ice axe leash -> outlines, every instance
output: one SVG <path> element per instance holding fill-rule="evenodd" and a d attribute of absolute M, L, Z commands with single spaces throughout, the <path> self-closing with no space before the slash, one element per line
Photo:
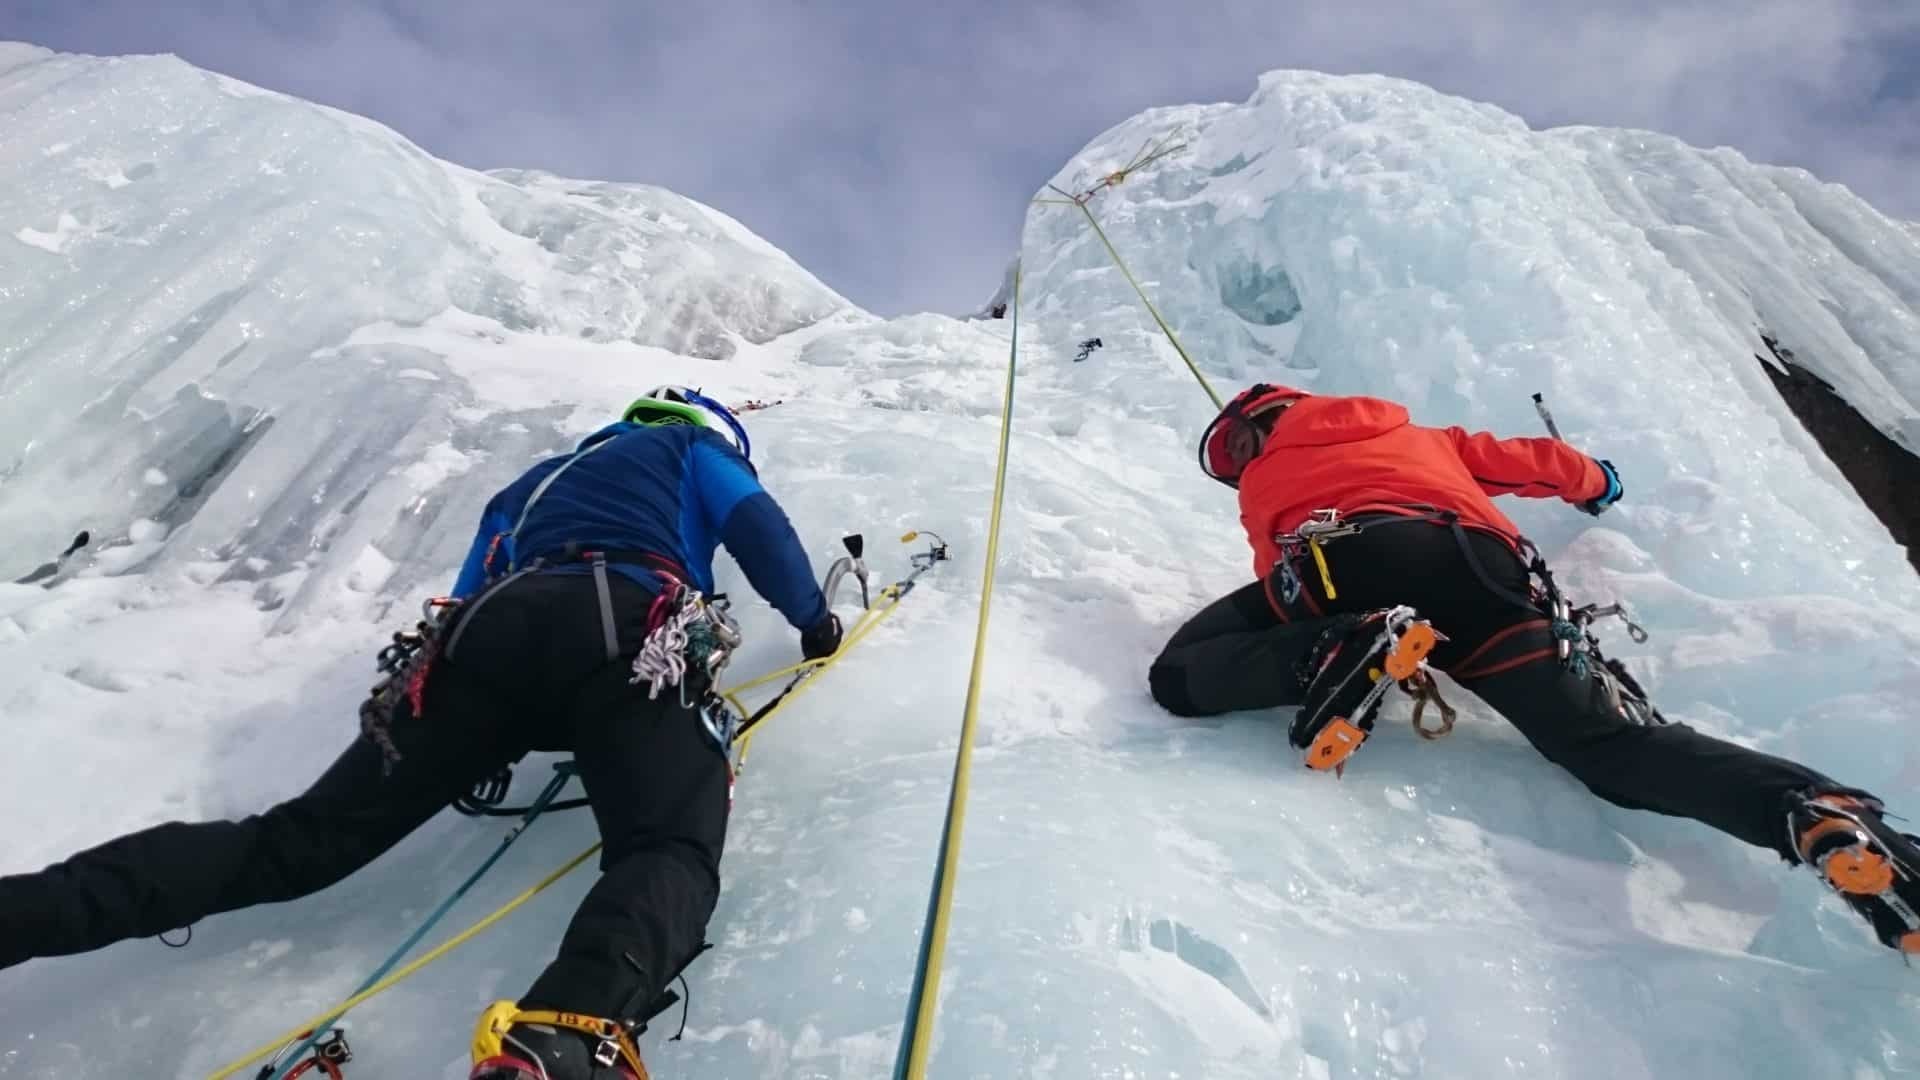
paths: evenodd
<path fill-rule="evenodd" d="M 744 718 L 733 734 L 733 743 L 739 748 L 734 765 L 736 774 L 744 770 L 754 731 L 787 705 L 795 693 L 811 682 L 815 676 L 836 664 L 897 609 L 901 601 L 914 589 L 919 578 L 942 562 L 950 560 L 949 544 L 937 534 L 926 530 L 912 530 L 900 537 L 903 544 L 926 538 L 927 548 L 910 556 L 910 573 L 879 590 L 877 607 L 869 601 L 862 557 L 865 542 L 857 533 L 844 540 L 849 554 L 829 570 L 827 595 L 829 603 L 847 573 L 854 573 L 862 585 L 863 612 L 844 636 L 840 648 L 831 656 L 796 664 L 766 674 L 723 692 L 721 696 Z M 775 696 L 751 711 L 746 708 L 740 694 L 778 682 L 785 677 L 788 681 Z M 837 578 L 833 571 L 847 565 Z"/>
<path fill-rule="evenodd" d="M 914 586 L 918 578 L 938 563 L 950 559 L 947 543 L 932 531 L 914 530 L 901 537 L 903 544 L 928 537 L 928 548 L 910 556 L 910 574 L 880 590 L 877 608 L 869 594 L 871 573 L 864 564 L 864 536 L 852 533 L 841 540 L 848 553 L 836 560 L 824 577 L 823 591 L 830 602 L 851 575 L 861 588 L 863 614 L 844 635 L 841 649 L 832 656 L 787 666 L 718 692 L 740 719 L 732 733 L 731 744 L 740 748 L 734 763 L 736 775 L 742 768 L 750 741 L 745 735 L 785 706 L 792 695 L 820 671 L 834 663 L 873 630 Z M 475 817 L 514 817 L 527 812 L 529 806 L 503 806 L 513 777 L 510 766 L 477 784 L 473 790 L 457 798 L 453 805 L 458 812 Z M 775 696 L 754 709 L 747 708 L 741 695 L 784 679 L 789 681 Z M 550 813 L 589 806 L 586 798 L 556 800 L 545 809 Z"/>

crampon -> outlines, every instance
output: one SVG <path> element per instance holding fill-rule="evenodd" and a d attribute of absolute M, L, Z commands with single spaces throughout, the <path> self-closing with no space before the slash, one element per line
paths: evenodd
<path fill-rule="evenodd" d="M 478 1020 L 472 1046 L 473 1067 L 468 1080 L 650 1080 L 628 1026 L 609 1020 L 572 1013 L 543 1010 L 521 1010 L 511 1001 L 500 1001 L 489 1007 Z"/>
<path fill-rule="evenodd" d="M 1426 658 L 1444 637 L 1410 607 L 1401 606 L 1360 615 L 1341 616 L 1317 641 L 1300 671 L 1306 690 L 1305 701 L 1289 730 L 1291 744 L 1304 751 L 1307 768 L 1343 775 L 1345 764 L 1370 735 L 1385 692 L 1396 684 L 1410 686 L 1427 677 Z"/>
<path fill-rule="evenodd" d="M 1788 814 L 1789 835 L 1799 859 L 1816 872 L 1871 924 L 1880 942 L 1909 956 L 1920 952 L 1920 838 L 1890 830 L 1882 818 L 1882 803 L 1860 792 L 1828 792 L 1797 796 Z"/>

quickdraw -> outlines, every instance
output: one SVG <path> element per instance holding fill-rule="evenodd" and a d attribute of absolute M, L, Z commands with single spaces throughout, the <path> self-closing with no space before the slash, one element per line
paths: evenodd
<path fill-rule="evenodd" d="M 376 668 L 381 676 L 359 708 L 360 731 L 382 751 L 383 768 L 389 772 L 401 756 L 392 738 L 392 726 L 396 711 L 404 700 L 416 716 L 423 713 L 425 681 L 440 646 L 440 637 L 459 611 L 463 601 L 440 597 L 427 599 L 422 605 L 422 617 L 411 630 L 395 631 L 390 642 L 376 655 Z"/>
<path fill-rule="evenodd" d="M 740 747 L 735 762 L 736 773 L 743 770 L 751 734 L 761 724 L 779 710 L 790 696 L 861 640 L 914 589 L 919 578 L 940 563 L 950 559 L 948 544 L 941 536 L 928 530 L 911 530 L 901 537 L 901 543 L 911 543 L 923 537 L 928 538 L 928 549 L 910 555 L 910 572 L 903 578 L 882 588 L 879 595 L 882 605 L 876 609 L 867 599 L 864 566 L 858 559 L 864 543 L 857 534 L 846 539 L 852 565 L 859 568 L 849 570 L 861 578 L 864 612 L 861 619 L 847 634 L 838 653 L 831 657 L 805 663 L 763 676 L 734 688 L 724 695 L 744 718 L 733 734 L 733 741 Z M 739 693 L 771 682 L 790 673 L 792 677 L 776 695 L 749 713 L 740 704 Z M 828 576 L 830 583 L 835 580 L 831 570 Z M 829 601 L 834 593 L 828 590 Z"/>
<path fill-rule="evenodd" d="M 1291 559 L 1302 550 L 1309 553 L 1319 575 L 1324 593 L 1329 600 L 1337 599 L 1338 594 L 1323 549 L 1324 545 L 1336 539 L 1360 533 L 1365 527 L 1352 521 L 1342 519 L 1337 509 L 1321 509 L 1316 511 L 1292 533 L 1279 537 L 1281 549 L 1288 562 L 1291 573 Z"/>
<path fill-rule="evenodd" d="M 317 1072 L 330 1080 L 344 1080 L 343 1066 L 352 1061 L 353 1055 L 345 1036 L 347 1025 L 343 1022 L 333 1025 L 316 1040 L 314 1031 L 303 1032 L 296 1038 L 314 1040 L 303 1056 L 284 1073 L 283 1080 L 295 1080 L 310 1073 Z M 295 1048 L 296 1044 L 291 1043 L 265 1063 L 256 1075 L 256 1080 L 270 1080 L 282 1066 L 283 1061 Z"/>
<path fill-rule="evenodd" d="M 724 594 L 708 598 L 691 586 L 662 574 L 666 584 L 654 600 L 649 613 L 649 631 L 632 664 L 631 685 L 646 684 L 650 701 L 668 688 L 679 688 L 684 705 L 695 705 L 687 696 L 688 673 L 696 674 L 702 690 L 714 684 L 744 639 L 729 611 L 730 605 Z"/>

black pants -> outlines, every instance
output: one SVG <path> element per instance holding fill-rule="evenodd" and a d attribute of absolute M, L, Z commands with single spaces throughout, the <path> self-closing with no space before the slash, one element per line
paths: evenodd
<path fill-rule="evenodd" d="M 603 841 L 602 876 L 579 906 L 554 959 L 521 1004 L 626 1019 L 642 1010 L 699 948 L 719 890 L 718 868 L 729 806 L 727 762 L 698 719 L 671 690 L 650 703 L 644 687 L 629 686 L 628 662 L 644 636 L 649 594 L 617 574 L 609 576 L 621 658 L 609 662 L 593 578 L 549 573 L 516 579 L 469 605 L 452 654 L 436 660 L 425 686 L 422 716 L 403 708 L 392 733 L 401 758 L 385 776 L 381 750 L 359 737 L 306 792 L 261 814 L 237 821 L 165 824 L 110 841 L 37 873 L 0 878 L 0 968 L 36 957 L 71 954 L 184 926 L 211 914 L 315 893 L 369 863 L 482 779 L 531 750 L 573 750 Z"/>
<path fill-rule="evenodd" d="M 1566 769 L 1598 795 L 1618 805 L 1694 819 L 1790 858 L 1785 817 L 1790 792 L 1839 786 L 1807 767 L 1704 735 L 1683 725 L 1640 726 L 1613 709 L 1596 679 L 1577 677 L 1559 663 L 1548 624 L 1535 610 L 1501 598 L 1474 573 L 1454 532 L 1438 524 L 1407 522 L 1379 526 L 1325 546 L 1336 597 L 1330 599 L 1311 560 L 1294 566 L 1292 583 L 1280 570 L 1209 605 L 1175 633 L 1149 672 L 1150 689 L 1157 702 L 1176 714 L 1190 716 L 1301 704 L 1302 690 L 1294 671 L 1329 615 L 1409 604 L 1449 638 L 1433 654 L 1433 662 L 1511 722 L 1547 758 Z M 1467 541 L 1487 575 L 1508 592 L 1526 595 L 1527 574 L 1519 558 L 1498 538 L 1469 531 Z"/>

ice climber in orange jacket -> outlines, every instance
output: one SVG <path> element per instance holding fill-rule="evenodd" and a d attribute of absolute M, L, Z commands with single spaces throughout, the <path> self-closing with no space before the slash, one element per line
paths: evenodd
<path fill-rule="evenodd" d="M 1666 722 L 1622 664 L 1602 658 L 1579 610 L 1563 602 L 1543 561 L 1492 500 L 1501 494 L 1560 499 L 1592 515 L 1601 514 L 1624 494 L 1616 469 L 1552 438 L 1510 438 L 1413 424 L 1405 407 L 1378 398 L 1321 396 L 1264 383 L 1235 396 L 1201 437 L 1200 464 L 1207 475 L 1239 490 L 1240 518 L 1254 552 L 1254 581 L 1203 609 L 1176 632 L 1149 671 L 1150 692 L 1162 706 L 1184 717 L 1272 707 L 1298 707 L 1288 735 L 1313 769 L 1340 769 L 1370 734 L 1383 691 L 1396 680 L 1415 690 L 1428 678 L 1420 661 L 1445 672 L 1514 724 L 1543 755 L 1616 805 L 1694 819 L 1820 872 L 1891 948 L 1920 953 L 1920 844 L 1883 823 L 1881 801 L 1803 766 Z"/>

